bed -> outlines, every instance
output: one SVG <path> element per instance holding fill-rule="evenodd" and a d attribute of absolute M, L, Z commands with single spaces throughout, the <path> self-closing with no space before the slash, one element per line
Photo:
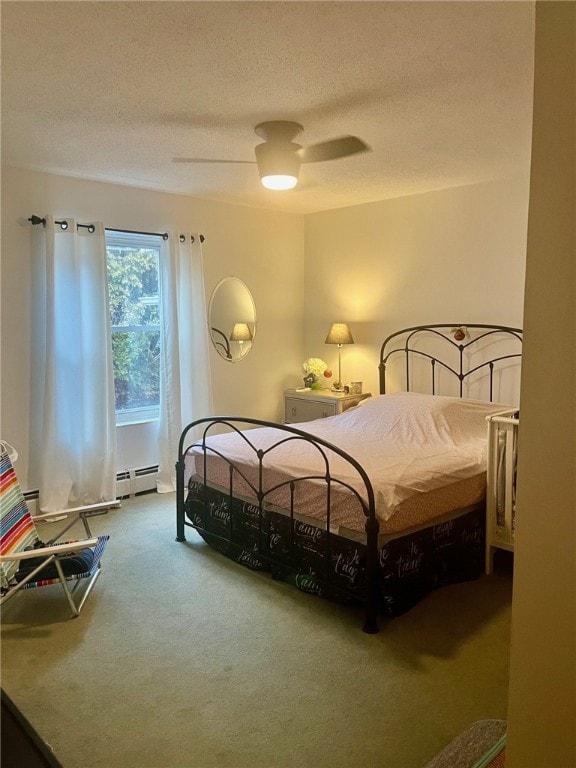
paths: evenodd
<path fill-rule="evenodd" d="M 380 394 L 341 414 L 303 424 L 279 424 L 243 417 L 216 417 L 197 420 L 182 430 L 177 459 L 177 541 L 185 541 L 186 527 L 194 528 L 213 549 L 249 568 L 269 571 L 272 576 L 320 597 L 364 605 L 364 632 L 377 633 L 379 615 L 396 616 L 406 611 L 431 590 L 445 584 L 476 578 L 485 568 L 487 421 L 515 405 L 506 388 L 510 379 L 517 389 L 522 337 L 521 329 L 487 325 L 440 324 L 405 328 L 387 337 L 381 345 L 379 363 Z"/>

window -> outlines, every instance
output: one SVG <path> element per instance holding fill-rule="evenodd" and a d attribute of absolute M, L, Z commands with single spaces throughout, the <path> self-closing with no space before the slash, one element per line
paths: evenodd
<path fill-rule="evenodd" d="M 159 414 L 160 344 L 159 287 L 159 272 L 160 236 L 106 231 L 108 279 L 114 375 L 116 424 L 133 423 L 157 419 Z"/>

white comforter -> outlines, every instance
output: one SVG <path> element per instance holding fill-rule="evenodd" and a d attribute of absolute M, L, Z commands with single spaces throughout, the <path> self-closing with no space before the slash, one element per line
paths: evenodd
<path fill-rule="evenodd" d="M 301 424 L 291 425 L 336 445 L 356 459 L 368 474 L 374 490 L 377 516 L 383 521 L 388 521 L 402 502 L 415 494 L 424 493 L 486 472 L 486 417 L 511 406 L 449 397 L 402 393 L 373 397 L 340 415 Z M 323 460 L 315 448 L 299 440 L 284 443 L 266 454 L 264 465 L 279 473 L 300 477 L 323 471 Z M 234 433 L 212 436 L 207 441 L 235 463 L 256 466 L 257 459 L 242 437 Z M 362 480 L 352 466 L 339 456 L 332 454 L 329 458 L 331 475 L 347 482 L 364 496 Z M 265 451 L 285 436 L 272 428 L 260 428 L 244 432 L 246 440 Z"/>

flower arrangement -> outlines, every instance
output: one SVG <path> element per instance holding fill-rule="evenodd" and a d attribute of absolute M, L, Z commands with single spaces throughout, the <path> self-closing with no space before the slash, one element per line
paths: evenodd
<path fill-rule="evenodd" d="M 321 377 L 328 378 L 332 377 L 332 371 L 328 370 L 327 364 L 320 358 L 308 358 L 303 364 L 303 370 L 305 374 L 304 381 L 305 386 L 309 387 L 312 389 L 322 389 L 323 387 Z"/>

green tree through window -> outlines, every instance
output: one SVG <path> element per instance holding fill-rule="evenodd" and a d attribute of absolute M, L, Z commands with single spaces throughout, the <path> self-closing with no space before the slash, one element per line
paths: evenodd
<path fill-rule="evenodd" d="M 160 348 L 159 285 L 158 267 L 161 237 L 119 232 L 106 232 L 107 261 L 117 424 L 158 418 L 159 398 Z"/>

